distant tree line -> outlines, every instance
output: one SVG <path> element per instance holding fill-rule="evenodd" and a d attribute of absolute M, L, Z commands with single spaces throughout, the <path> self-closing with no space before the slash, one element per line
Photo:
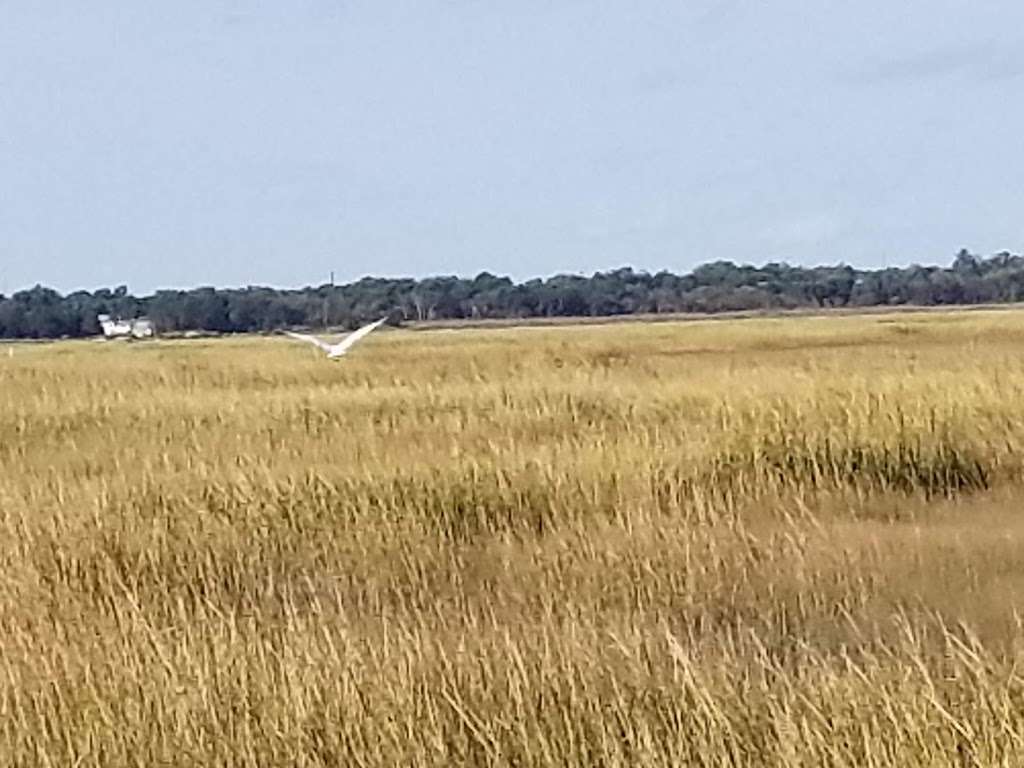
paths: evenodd
<path fill-rule="evenodd" d="M 845 265 L 804 268 L 775 262 L 758 267 L 722 261 L 705 264 L 682 276 L 665 271 L 652 274 L 625 268 L 589 276 L 562 275 L 519 283 L 485 272 L 473 278 L 433 277 L 420 280 L 367 278 L 342 286 L 323 285 L 296 290 L 280 290 L 271 288 L 163 290 L 142 298 L 129 294 L 126 287 L 62 294 L 40 285 L 0 299 L 0 338 L 50 338 L 98 335 L 98 313 L 129 318 L 147 315 L 161 332 L 199 330 L 221 332 L 256 332 L 288 327 L 352 326 L 386 314 L 400 320 L 609 316 L 645 313 L 714 313 L 745 310 L 918 305 L 923 306 L 1015 302 L 1024 300 L 1024 257 L 1004 252 L 984 259 L 962 249 L 949 267 L 923 266 L 862 270 Z"/>

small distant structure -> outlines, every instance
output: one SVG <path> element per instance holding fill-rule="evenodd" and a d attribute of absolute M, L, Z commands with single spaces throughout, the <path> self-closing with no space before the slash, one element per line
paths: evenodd
<path fill-rule="evenodd" d="M 108 314 L 99 314 L 97 318 L 105 337 L 109 339 L 119 338 L 138 339 L 152 338 L 155 334 L 155 327 L 149 318 L 143 317 L 126 320 L 120 318 L 114 319 Z"/>

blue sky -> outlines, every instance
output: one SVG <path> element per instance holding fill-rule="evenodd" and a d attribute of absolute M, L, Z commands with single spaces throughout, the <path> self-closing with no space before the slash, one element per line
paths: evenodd
<path fill-rule="evenodd" d="M 864 265 L 947 262 L 961 245 L 982 253 L 1021 249 L 1024 237 L 1024 161 L 1020 125 L 1024 107 L 1024 3 L 957 0 L 826 2 L 715 0 L 450 0 L 132 1 L 0 0 L 0 292 L 41 282 L 63 290 L 126 283 L 137 293 L 170 286 L 264 284 L 294 286 L 375 275 L 473 274 L 484 269 L 518 278 L 619 267 L 684 271 L 711 259 Z"/>

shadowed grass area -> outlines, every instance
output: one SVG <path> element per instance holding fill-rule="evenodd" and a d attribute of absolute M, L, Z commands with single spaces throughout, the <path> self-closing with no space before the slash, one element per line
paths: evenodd
<path fill-rule="evenodd" d="M 1016 765 L 1024 759 L 1024 633 L 1020 621 L 1024 527 L 1019 515 L 1024 427 L 1024 314 L 973 312 L 969 316 L 800 318 L 609 326 L 381 333 L 339 365 L 281 339 L 233 339 L 124 345 L 89 342 L 18 346 L 0 365 L 0 759 L 2 765 L 231 765 L 801 766 Z"/>

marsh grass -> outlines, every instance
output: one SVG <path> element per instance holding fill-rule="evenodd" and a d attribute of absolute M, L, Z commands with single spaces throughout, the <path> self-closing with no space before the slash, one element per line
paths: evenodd
<path fill-rule="evenodd" d="M 0 764 L 64 766 L 239 765 L 796 766 L 1019 765 L 1024 755 L 1024 634 L 1019 617 L 1024 571 L 1021 470 L 1024 314 L 978 313 L 921 317 L 806 318 L 644 325 L 383 333 L 339 366 L 275 338 L 124 345 L 84 343 L 20 346 L 0 369 Z"/>

